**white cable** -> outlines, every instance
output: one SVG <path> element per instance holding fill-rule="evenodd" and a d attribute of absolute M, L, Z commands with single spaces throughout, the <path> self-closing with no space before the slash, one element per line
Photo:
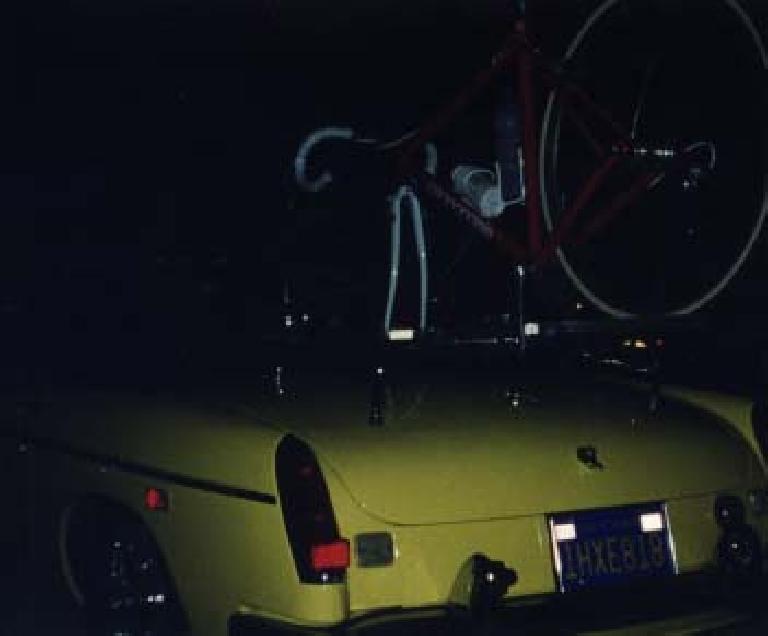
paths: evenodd
<path fill-rule="evenodd" d="M 426 172 L 432 175 L 436 175 L 437 171 L 438 156 L 436 147 L 432 142 L 426 143 L 424 147 L 426 156 L 425 161 L 425 168 Z"/>
<path fill-rule="evenodd" d="M 333 175 L 329 171 L 325 171 L 315 179 L 310 179 L 307 175 L 307 167 L 309 155 L 316 145 L 326 140 L 344 140 L 367 145 L 375 145 L 381 150 L 391 149 L 413 137 L 417 131 L 413 130 L 392 141 L 379 144 L 378 139 L 367 137 L 356 137 L 354 131 L 347 127 L 327 126 L 310 133 L 301 144 L 294 160 L 294 169 L 296 181 L 300 187 L 306 191 L 316 193 L 328 186 L 333 180 Z M 431 174 L 435 174 L 437 167 L 437 151 L 434 144 L 428 142 L 425 146 L 426 160 L 426 171 Z"/>
<path fill-rule="evenodd" d="M 411 205 L 413 228 L 417 254 L 419 264 L 420 288 L 419 329 L 422 334 L 426 330 L 427 314 L 428 274 L 428 267 L 426 245 L 424 231 L 423 217 L 420 202 L 416 195 L 410 190 L 411 198 Z"/>
<path fill-rule="evenodd" d="M 401 219 L 404 200 L 408 202 L 411 212 L 415 245 L 419 266 L 420 290 L 419 321 L 419 329 L 421 333 L 426 329 L 427 317 L 428 267 L 422 209 L 418 198 L 409 186 L 402 185 L 391 199 L 391 256 L 388 294 L 384 325 L 385 334 L 389 334 L 392 326 L 392 318 L 399 279 L 399 272 L 401 249 Z"/>
<path fill-rule="evenodd" d="M 399 145 L 415 136 L 418 131 L 417 128 L 406 133 L 400 137 L 390 141 L 382 143 L 378 146 L 381 150 L 385 150 L 393 148 Z"/>
<path fill-rule="evenodd" d="M 419 199 L 410 187 L 403 185 L 391 199 L 391 248 L 389 282 L 385 320 L 385 333 L 389 334 L 398 284 L 401 248 L 401 219 L 403 202 L 407 200 L 411 211 L 415 245 L 419 265 L 420 293 L 419 318 L 419 329 L 422 333 L 427 327 L 428 265 L 422 208 Z M 333 176 L 329 171 L 325 171 L 315 179 L 310 179 L 307 175 L 307 166 L 309 155 L 316 145 L 327 140 L 343 140 L 372 145 L 378 142 L 372 138 L 356 137 L 352 128 L 329 126 L 317 130 L 308 135 L 299 147 L 294 162 L 295 177 L 299 186 L 306 191 L 315 193 L 320 191 L 333 181 Z M 436 175 L 438 159 L 437 149 L 432 142 L 424 145 L 425 153 L 425 169 L 429 174 Z M 414 136 L 417 131 L 412 131 L 395 140 L 379 145 L 379 149 L 387 149 L 395 146 Z"/>
<path fill-rule="evenodd" d="M 397 193 L 392 197 L 390 202 L 391 220 L 391 253 L 390 264 L 389 285 L 384 325 L 385 335 L 389 334 L 391 327 L 391 321 L 399 274 L 400 248 L 401 220 L 401 204 L 402 200 L 405 196 L 406 186 L 401 186 Z"/>

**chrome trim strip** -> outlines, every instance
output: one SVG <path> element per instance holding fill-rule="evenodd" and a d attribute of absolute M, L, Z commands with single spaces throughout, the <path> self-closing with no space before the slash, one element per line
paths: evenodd
<path fill-rule="evenodd" d="M 556 581 L 558 592 L 565 593 L 564 585 L 562 579 L 562 563 L 560 557 L 559 550 L 555 536 L 554 529 L 555 523 L 552 515 L 548 516 L 549 535 L 550 543 L 553 555 L 553 563 Z"/>
<path fill-rule="evenodd" d="M 679 568 L 676 547 L 669 519 L 668 508 L 668 504 L 665 500 L 661 505 L 664 517 L 668 544 L 670 555 L 672 559 L 674 574 L 679 575 Z"/>
<path fill-rule="evenodd" d="M 15 437 L 26 453 L 37 449 L 58 452 L 97 465 L 102 472 L 114 470 L 162 481 L 180 486 L 260 503 L 276 505 L 276 495 L 225 484 L 211 480 L 198 478 L 150 466 L 129 460 L 123 459 L 116 455 L 100 454 L 88 451 L 83 451 L 61 441 L 43 438 L 34 438 L 22 435 L 2 432 L 0 437 Z"/>

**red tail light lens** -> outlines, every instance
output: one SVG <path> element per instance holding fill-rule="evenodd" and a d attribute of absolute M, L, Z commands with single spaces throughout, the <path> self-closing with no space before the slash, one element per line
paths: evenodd
<path fill-rule="evenodd" d="M 311 565 L 314 570 L 321 572 L 331 570 L 345 569 L 349 567 L 350 561 L 350 547 L 349 542 L 345 539 L 340 539 L 331 543 L 315 545 L 311 546 Z"/>
<path fill-rule="evenodd" d="M 314 454 L 305 443 L 292 436 L 287 436 L 281 441 L 276 454 L 276 474 L 280 500 L 287 534 L 300 580 L 305 583 L 343 582 L 345 570 L 349 565 L 349 543 L 340 536 L 327 487 Z"/>
<path fill-rule="evenodd" d="M 169 508 L 169 504 L 168 495 L 166 491 L 154 487 L 150 487 L 145 490 L 144 497 L 144 502 L 146 509 L 154 511 L 167 511 Z"/>

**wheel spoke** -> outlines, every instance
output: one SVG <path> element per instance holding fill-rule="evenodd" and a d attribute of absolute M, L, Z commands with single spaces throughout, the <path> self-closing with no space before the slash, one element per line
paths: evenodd
<path fill-rule="evenodd" d="M 173 588 L 153 540 L 141 523 L 127 513 L 102 504 L 93 504 L 93 510 L 87 505 L 68 533 L 67 546 L 74 578 L 83 596 L 90 622 L 97 633 L 130 636 L 169 636 L 182 633 L 183 617 L 174 600 Z"/>

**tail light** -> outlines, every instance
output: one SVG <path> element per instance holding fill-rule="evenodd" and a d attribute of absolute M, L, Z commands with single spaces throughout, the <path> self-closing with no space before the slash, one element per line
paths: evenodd
<path fill-rule="evenodd" d="M 343 581 L 345 572 L 350 562 L 349 542 L 340 536 L 333 511 L 327 487 L 314 454 L 306 444 L 294 437 L 288 435 L 279 444 L 276 455 L 276 474 L 279 494 L 287 536 L 291 547 L 299 579 L 304 583 L 331 583 Z"/>

